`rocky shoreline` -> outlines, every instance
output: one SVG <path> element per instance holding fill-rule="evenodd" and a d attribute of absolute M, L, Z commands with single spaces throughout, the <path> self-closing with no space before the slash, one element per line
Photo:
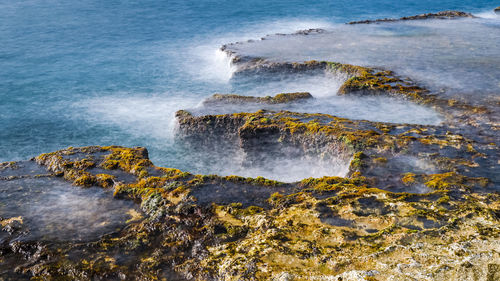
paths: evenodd
<path fill-rule="evenodd" d="M 389 18 L 373 20 L 355 21 L 347 23 L 350 24 L 368 24 L 384 22 L 408 21 L 415 20 L 419 20 L 438 19 L 440 20 L 445 19 L 468 18 L 472 18 L 476 17 L 469 13 L 458 11 L 443 11 L 441 12 L 433 13 L 429 13 L 412 16 L 406 17 L 402 17 L 398 19 Z"/>
<path fill-rule="evenodd" d="M 20 214 L 0 218 L 0 280 L 225 280 L 500 280 L 500 190 L 498 142 L 498 126 L 493 105 L 478 105 L 440 96 L 388 70 L 324 61 L 290 62 L 272 62 L 265 59 L 239 56 L 226 45 L 221 49 L 232 56 L 237 76 L 289 73 L 333 72 L 346 78 L 339 91 L 340 95 L 385 95 L 432 107 L 447 118 L 440 126 L 400 124 L 347 119 L 331 115 L 265 110 L 255 112 L 197 116 L 186 110 L 177 111 L 177 139 L 194 149 L 227 155 L 232 151 L 244 152 L 243 165 L 258 165 L 286 154 L 298 159 L 311 158 L 328 165 L 333 161 L 346 162 L 348 172 L 342 177 L 307 178 L 297 182 L 285 183 L 260 177 L 250 178 L 235 176 L 197 175 L 171 168 L 156 167 L 150 160 L 146 148 L 104 147 L 96 146 L 66 149 L 37 156 L 29 161 L 0 163 L 0 184 L 14 188 L 24 182 L 45 184 L 51 180 L 66 182 L 68 188 L 99 188 L 109 192 L 109 197 L 135 203 L 138 207 L 124 223 L 100 236 L 56 241 L 48 238 L 26 239 L 36 227 L 36 221 Z M 242 104 L 282 104 L 307 101 L 313 98 L 309 93 L 284 93 L 271 97 L 254 97 L 218 94 L 205 101 L 203 106 Z M 464 12 L 447 12 L 409 17 L 401 20 L 470 16 Z"/>

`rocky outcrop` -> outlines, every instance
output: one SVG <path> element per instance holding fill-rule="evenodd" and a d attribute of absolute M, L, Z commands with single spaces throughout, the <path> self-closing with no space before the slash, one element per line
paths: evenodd
<path fill-rule="evenodd" d="M 372 20 L 354 21 L 346 23 L 351 25 L 355 24 L 368 24 L 389 22 L 408 21 L 416 20 L 437 19 L 445 20 L 447 19 L 470 18 L 475 18 L 475 16 L 470 13 L 459 11 L 443 11 L 435 13 L 429 13 L 417 15 L 412 16 L 402 17 L 398 19 L 390 18 Z M 233 62 L 247 62 L 250 60 L 255 60 L 255 58 L 252 58 L 241 56 L 231 49 L 242 44 L 255 42 L 255 40 L 246 40 L 248 41 L 243 41 L 225 44 L 221 46 L 220 50 L 227 53 L 231 57 L 233 58 Z M 319 28 L 314 28 L 312 29 L 300 30 L 293 33 L 286 34 L 280 33 L 273 34 L 269 34 L 259 39 L 261 40 L 266 40 L 273 36 L 297 36 L 304 35 L 319 34 L 327 32 L 327 30 Z M 496 12 L 498 8 L 496 8 L 495 11 Z"/>
<path fill-rule="evenodd" d="M 418 190 L 423 182 L 415 185 L 406 185 L 402 180 L 408 172 L 450 172 L 485 175 L 494 172 L 494 166 L 474 164 L 477 159 L 488 159 L 489 164 L 497 160 L 489 145 L 480 144 L 459 134 L 453 134 L 444 127 L 381 123 L 346 119 L 324 114 L 306 114 L 283 111 L 277 112 L 264 110 L 253 113 L 244 113 L 220 115 L 194 116 L 185 111 L 179 112 L 177 116 L 179 124 L 178 138 L 193 145 L 193 149 L 212 151 L 222 150 L 226 157 L 230 157 L 230 151 L 243 150 L 246 162 L 259 165 L 268 160 L 285 154 L 292 158 L 308 156 L 320 159 L 351 159 L 349 176 L 360 172 L 379 188 L 391 190 Z M 418 165 L 433 167 L 426 169 L 418 168 Z M 225 140 L 225 145 L 221 145 L 221 140 Z"/>
<path fill-rule="evenodd" d="M 243 152 L 245 165 L 257 165 L 285 155 L 294 158 L 309 157 L 329 161 L 341 158 L 349 164 L 347 175 L 304 179 L 298 182 L 286 183 L 262 178 L 247 178 L 236 176 L 198 175 L 172 168 L 157 167 L 149 159 L 147 149 L 114 146 L 70 148 L 37 156 L 29 161 L 0 163 L 0 279 L 15 280 L 344 280 L 498 280 L 500 276 L 500 188 L 498 147 L 493 137 L 462 131 L 460 119 L 477 121 L 484 117 L 485 110 L 459 101 L 439 98 L 423 88 L 386 70 L 332 62 L 314 61 L 295 63 L 277 63 L 261 59 L 236 57 L 237 75 L 319 72 L 334 72 L 346 78 L 339 95 L 389 95 L 432 106 L 449 116 L 453 123 L 440 126 L 397 124 L 347 119 L 329 115 L 264 110 L 248 113 L 196 116 L 185 110 L 177 111 L 177 140 L 192 148 L 231 157 L 234 151 Z M 99 209 L 120 214 L 120 223 L 114 224 L 107 220 L 96 220 L 72 230 L 56 227 L 49 233 L 38 233 L 40 223 L 71 216 L 70 212 L 54 215 L 54 209 L 30 207 L 63 202 L 67 195 L 83 191 L 87 194 L 98 193 L 99 197 L 87 197 L 95 207 L 109 204 L 109 208 Z M 204 107 L 245 103 L 270 104 L 305 102 L 312 97 L 307 93 L 291 93 L 268 97 L 250 97 L 234 95 L 216 95 L 204 102 Z M 5 208 L 21 195 L 29 199 L 31 194 L 52 200 L 23 200 L 19 208 Z M 411 19 L 470 16 L 453 12 L 416 16 Z M 54 196 L 55 187 L 64 188 L 64 196 Z"/>
<path fill-rule="evenodd" d="M 307 92 L 297 92 L 295 93 L 285 93 L 279 94 L 273 97 L 270 96 L 262 97 L 244 96 L 232 94 L 215 94 L 207 99 L 203 101 L 203 105 L 207 106 L 220 105 L 244 104 L 249 103 L 275 104 L 282 104 L 295 102 L 307 100 L 314 98 L 311 94 Z"/>
<path fill-rule="evenodd" d="M 426 280 L 444 280 L 462 277 L 495 280 L 499 274 L 500 246 L 498 179 L 494 178 L 498 158 L 496 145 L 479 143 L 441 127 L 383 123 L 351 120 L 328 115 L 265 111 L 220 115 L 194 116 L 184 110 L 176 114 L 179 123 L 178 138 L 210 153 L 230 147 L 244 151 L 248 164 L 261 163 L 286 152 L 296 158 L 305 155 L 328 159 L 343 157 L 350 161 L 347 177 L 308 178 L 294 183 L 284 183 L 263 178 L 245 178 L 236 176 L 196 175 L 171 168 L 156 167 L 149 159 L 146 148 L 100 147 L 71 148 L 38 156 L 30 161 L 0 164 L 0 185 L 14 187 L 19 179 L 28 179 L 30 185 L 36 186 L 50 179 L 65 181 L 80 188 L 101 188 L 108 191 L 109 200 L 136 202 L 142 213 L 131 211 L 130 218 L 121 226 L 82 240 L 69 236 L 55 241 L 29 235 L 37 228 L 35 222 L 21 212 L 1 213 L 0 277 L 9 279 L 150 280 L 165 278 L 176 280 L 287 280 L 346 278 L 354 280 L 377 280 L 415 278 Z M 362 68 L 339 66 L 352 75 L 360 75 Z M 50 213 L 40 212 L 37 216 L 43 219 Z"/>
<path fill-rule="evenodd" d="M 315 34 L 323 33 L 327 30 L 319 28 L 312 28 L 310 29 L 300 30 L 295 32 L 294 34 L 302 35 L 306 35 Z"/>
<path fill-rule="evenodd" d="M 299 120 L 301 114 L 289 113 L 277 113 L 269 111 L 261 111 L 252 114 L 244 113 L 221 115 L 211 115 L 196 117 L 185 111 L 181 111 L 176 114 L 179 125 L 177 138 L 192 145 L 190 149 L 213 151 L 228 155 L 235 151 L 240 150 L 245 156 L 242 162 L 256 166 L 272 159 L 281 157 L 292 158 L 299 158 L 309 156 L 313 156 L 319 159 L 341 159 L 348 161 L 352 154 L 347 147 L 330 136 L 325 134 L 294 134 L 296 129 L 289 127 L 294 120 Z M 305 118 L 316 118 L 315 114 Z"/>
<path fill-rule="evenodd" d="M 486 114 L 490 113 L 486 107 L 482 106 L 474 106 L 458 100 L 439 97 L 424 88 L 419 86 L 408 78 L 403 78 L 388 70 L 353 65 L 335 62 L 321 61 L 291 62 L 273 62 L 260 58 L 248 58 L 242 59 L 237 56 L 233 62 L 237 69 L 233 77 L 259 75 L 305 74 L 310 74 L 333 73 L 337 77 L 342 77 L 345 81 L 340 88 L 338 92 L 339 95 L 382 95 L 408 99 L 415 103 L 427 105 L 433 107 L 442 114 L 455 120 L 463 118 L 469 119 L 476 117 L 480 119 Z"/>
<path fill-rule="evenodd" d="M 386 22 L 408 21 L 413 20 L 441 19 L 445 19 L 468 18 L 472 18 L 476 17 L 469 13 L 458 11 L 442 11 L 435 13 L 429 13 L 412 16 L 402 17 L 398 19 L 390 18 L 372 20 L 354 21 L 347 24 L 368 24 Z"/>
<path fill-rule="evenodd" d="M 496 8 L 494 10 L 495 13 L 500 14 L 500 6 Z"/>
<path fill-rule="evenodd" d="M 127 227 L 111 232 L 91 241 L 55 241 L 20 239 L 30 231 L 29 222 L 18 216 L 4 217 L 0 220 L 3 231 L 0 245 L 1 269 L 0 276 L 7 279 L 152 280 L 162 278 L 177 280 L 256 280 L 306 279 L 355 278 L 351 280 L 385 280 L 389 278 L 405 279 L 410 276 L 424 280 L 449 280 L 467 276 L 481 280 L 495 280 L 499 273 L 499 198 L 497 193 L 474 192 L 476 186 L 488 184 L 485 180 L 452 173 L 425 175 L 406 174 L 402 181 L 409 185 L 422 183 L 430 189 L 428 193 L 418 194 L 385 191 L 372 186 L 369 179 L 357 172 L 349 178 L 331 177 L 308 179 L 292 184 L 286 184 L 261 178 L 226 177 L 195 175 L 174 169 L 156 167 L 147 159 L 144 148 L 102 147 L 86 147 L 68 149 L 38 156 L 29 163 L 47 171 L 46 177 L 62 178 L 79 186 L 95 185 L 112 191 L 116 200 L 133 200 L 140 206 L 145 218 L 129 222 Z M 24 163 L 10 163 L 0 172 L 3 184 L 21 177 L 32 177 L 34 182 L 44 179 L 23 170 L 15 172 L 16 167 L 23 167 Z M 371 157 L 356 155 L 352 161 L 365 161 Z"/>

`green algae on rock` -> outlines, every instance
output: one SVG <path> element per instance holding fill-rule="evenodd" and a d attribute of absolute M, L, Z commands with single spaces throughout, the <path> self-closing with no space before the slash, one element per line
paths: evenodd
<path fill-rule="evenodd" d="M 299 101 L 305 100 L 313 98 L 311 94 L 306 92 L 298 92 L 296 93 L 283 93 L 276 95 L 273 97 L 269 96 L 263 97 L 259 97 L 245 96 L 230 94 L 215 94 L 209 98 L 203 101 L 204 106 L 211 106 L 215 104 L 229 104 L 252 103 L 277 104 L 289 103 Z"/>
<path fill-rule="evenodd" d="M 69 192 L 101 190 L 110 197 L 108 201 L 134 203 L 142 210 L 127 207 L 125 224 L 87 239 L 65 239 L 53 241 L 31 235 L 36 224 L 17 210 L 6 212 L 0 204 L 0 279 L 65 280 L 388 280 L 496 280 L 500 278 L 500 202 L 498 170 L 499 157 L 496 139 L 489 136 L 481 138 L 460 128 L 457 123 L 465 120 L 477 128 L 488 113 L 486 108 L 436 96 L 412 81 L 387 70 L 323 61 L 287 63 L 270 62 L 262 58 L 235 57 L 233 62 L 239 66 L 236 74 L 330 71 L 341 75 L 346 79 L 338 94 L 389 95 L 432 106 L 450 118 L 449 122 L 439 126 L 400 124 L 347 119 L 325 114 L 313 114 L 265 110 L 243 113 L 196 116 L 185 110 L 176 112 L 178 124 L 177 138 L 193 148 L 226 155 L 243 150 L 245 165 L 259 165 L 286 154 L 296 158 L 311 157 L 316 160 L 339 161 L 346 167 L 341 175 L 305 179 L 288 183 L 257 177 L 198 175 L 172 168 L 157 167 L 149 160 L 146 148 L 128 148 L 116 146 L 71 148 L 41 155 L 31 161 L 0 163 L 0 184 L 15 192 L 18 183 L 28 178 L 30 185 L 45 181 L 63 182 Z M 261 98 L 232 95 L 214 95 L 204 105 L 244 103 L 278 104 L 310 99 L 309 93 L 293 93 Z M 400 19 L 471 17 L 466 13 L 444 12 Z M 319 33 L 323 30 L 307 30 L 297 34 Z"/>
<path fill-rule="evenodd" d="M 396 175 L 417 170 L 424 173 L 439 171 L 446 172 L 466 172 L 476 171 L 480 174 L 488 173 L 488 167 L 475 164 L 478 159 L 496 159 L 493 153 L 483 154 L 477 151 L 474 147 L 487 152 L 487 146 L 477 143 L 460 135 L 452 134 L 443 128 L 430 126 L 395 124 L 350 120 L 324 114 L 310 114 L 287 112 L 260 111 L 253 113 L 243 113 L 194 117 L 184 110 L 177 114 L 179 124 L 178 137 L 194 146 L 191 148 L 208 149 L 214 151 L 219 148 L 227 153 L 231 150 L 242 150 L 245 154 L 244 162 L 261 163 L 269 157 L 292 151 L 294 156 L 308 155 L 323 159 L 346 159 L 350 162 L 348 174 L 360 172 L 380 182 L 380 187 L 388 186 L 404 188 Z M 418 168 L 414 165 L 433 167 L 426 169 Z M 226 145 L 222 147 L 221 140 L 225 140 Z M 391 173 L 389 178 L 383 174 Z"/>
<path fill-rule="evenodd" d="M 91 280 L 98 278 L 112 279 L 185 280 L 268 280 L 284 277 L 295 280 L 325 280 L 338 277 L 357 276 L 355 280 L 385 280 L 390 277 L 404 279 L 410 276 L 421 279 L 445 280 L 467 276 L 483 278 L 497 274 L 500 260 L 499 229 L 499 194 L 475 191 L 476 184 L 483 185 L 488 182 L 452 173 L 440 175 L 412 175 L 413 180 L 406 180 L 408 184 L 425 183 L 434 189 L 424 194 L 393 192 L 374 187 L 370 178 L 363 176 L 362 172 L 353 172 L 350 177 L 329 177 L 303 180 L 296 183 L 288 184 L 260 179 L 195 175 L 170 168 L 160 168 L 151 164 L 144 148 L 100 147 L 87 147 L 69 149 L 39 156 L 36 160 L 52 171 L 52 177 L 62 177 L 72 182 L 72 177 L 65 176 L 88 173 L 93 178 L 112 179 L 117 200 L 133 200 L 139 203 L 146 218 L 130 220 L 128 227 L 90 242 L 76 243 L 69 241 L 48 244 L 42 241 L 30 241 L 2 244 L 1 259 L 10 264 L 16 259 L 27 259 L 30 263 L 16 263 L 16 271 L 2 272 L 3 276 L 31 276 L 35 280 L 55 279 L 68 280 L 72 279 Z M 20 221 L 17 216 L 1 219 L 3 229 Z M 12 241 L 23 233 L 12 231 L 5 239 Z M 82 159 L 93 159 L 94 165 L 79 165 Z M 356 157 L 370 166 L 369 155 Z M 111 160 L 116 161 L 114 165 L 106 165 Z M 101 185 L 109 189 L 109 183 Z M 131 212 L 131 218 L 138 216 Z"/>
<path fill-rule="evenodd" d="M 247 58 L 243 59 L 236 55 L 233 63 L 239 67 L 234 75 L 268 74 L 279 73 L 302 73 L 324 71 L 336 73 L 337 75 L 345 77 L 345 81 L 340 88 L 338 92 L 339 95 L 385 95 L 400 98 L 406 98 L 416 103 L 431 106 L 436 109 L 441 113 L 451 118 L 451 115 L 480 115 L 488 113 L 488 109 L 482 106 L 474 106 L 455 99 L 447 99 L 438 97 L 430 91 L 415 84 L 413 81 L 399 77 L 392 71 L 334 62 L 312 60 L 303 62 L 272 62 L 262 58 Z M 460 116 L 454 116 L 454 118 L 460 118 Z"/>

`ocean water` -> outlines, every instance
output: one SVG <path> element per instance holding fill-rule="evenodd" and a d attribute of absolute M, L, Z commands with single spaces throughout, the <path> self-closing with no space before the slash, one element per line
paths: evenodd
<path fill-rule="evenodd" d="M 498 1 L 392 1 L 388 0 L 370 1 L 249 1 L 106 1 L 84 0 L 77 1 L 33 0 L 24 1 L 2 0 L 0 4 L 0 161 L 19 160 L 70 146 L 103 145 L 146 146 L 155 164 L 197 172 L 218 172 L 207 167 L 192 164 L 196 157 L 178 147 L 173 138 L 174 112 L 180 109 L 196 107 L 205 98 L 215 93 L 228 93 L 255 94 L 256 88 L 270 95 L 275 94 L 283 84 L 264 84 L 260 82 L 243 86 L 230 80 L 231 70 L 224 55 L 217 51 L 222 44 L 250 39 L 257 39 L 267 34 L 292 32 L 300 29 L 315 28 L 329 28 L 348 21 L 402 16 L 453 9 L 466 11 L 489 17 L 496 17 L 490 11 L 498 5 Z M 437 115 L 429 120 L 422 118 L 416 122 L 431 123 L 440 121 Z"/>

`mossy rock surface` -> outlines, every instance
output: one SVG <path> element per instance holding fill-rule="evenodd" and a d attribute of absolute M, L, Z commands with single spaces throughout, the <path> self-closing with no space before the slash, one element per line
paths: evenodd
<path fill-rule="evenodd" d="M 204 106 L 219 105 L 224 105 L 239 104 L 252 103 L 275 104 L 282 104 L 296 102 L 311 99 L 313 98 L 311 94 L 307 92 L 297 92 L 295 93 L 284 93 L 278 94 L 272 97 L 270 96 L 261 97 L 245 96 L 238 95 L 232 94 L 215 94 L 203 102 Z"/>
<path fill-rule="evenodd" d="M 442 11 L 435 13 L 429 13 L 421 14 L 413 16 L 402 17 L 398 19 L 389 18 L 373 20 L 369 20 L 357 21 L 350 22 L 347 24 L 368 24 L 384 22 L 391 22 L 404 21 L 415 20 L 438 19 L 445 19 L 468 18 L 474 18 L 475 16 L 470 13 L 463 12 L 459 11 Z"/>
<path fill-rule="evenodd" d="M 149 160 L 145 148 L 101 147 L 85 147 L 68 149 L 41 155 L 32 160 L 47 168 L 49 177 L 61 177 L 80 186 L 82 176 L 91 179 L 85 183 L 114 189 L 115 200 L 132 200 L 139 204 L 146 218 L 132 219 L 126 228 L 107 234 L 95 241 L 85 243 L 29 241 L 2 244 L 2 258 L 6 265 L 26 259 L 29 263 L 16 263 L 16 271 L 5 271 L 4 276 L 32 276 L 36 279 L 89 280 L 97 278 L 114 279 L 159 279 L 163 276 L 176 280 L 232 280 L 249 279 L 268 280 L 285 275 L 299 280 L 319 279 L 346 276 L 371 277 L 383 280 L 390 276 L 401 278 L 411 275 L 441 279 L 458 277 L 462 274 L 483 276 L 495 274 L 499 260 L 499 194 L 474 191 L 490 183 L 485 179 L 468 177 L 454 173 L 429 175 L 405 174 L 403 184 L 425 184 L 431 188 L 424 194 L 392 192 L 374 187 L 371 179 L 358 170 L 347 178 L 337 177 L 313 178 L 294 183 L 284 183 L 258 178 L 227 177 L 196 175 L 175 169 L 155 167 Z M 23 218 L 11 217 L 1 219 L 2 229 L 13 229 L 4 241 L 17 241 L 26 229 L 14 227 Z M 355 161 L 368 161 L 371 157 L 357 153 Z M 9 173 L 17 165 L 5 163 L 3 173 Z M 35 177 L 29 173 L 2 179 L 6 181 L 21 177 Z"/>
<path fill-rule="evenodd" d="M 257 112 L 196 116 L 185 110 L 178 111 L 176 115 L 179 126 L 177 138 L 197 148 L 227 155 L 234 151 L 243 151 L 248 163 L 256 163 L 291 147 L 296 154 L 330 159 L 339 158 L 349 163 L 346 176 L 330 176 L 285 183 L 260 177 L 252 178 L 236 176 L 198 175 L 172 168 L 155 166 L 149 159 L 147 149 L 115 146 L 70 148 L 37 156 L 30 161 L 0 163 L 0 185 L 22 179 L 33 182 L 49 179 L 64 180 L 78 190 L 98 187 L 108 191 L 111 198 L 135 203 L 140 210 L 133 209 L 125 225 L 90 241 L 27 239 L 32 227 L 27 219 L 15 214 L 4 217 L 0 207 L 0 279 L 65 280 L 392 280 L 497 280 L 500 273 L 500 199 L 499 157 L 496 128 L 490 113 L 484 107 L 438 97 L 422 87 L 387 70 L 326 61 L 288 62 L 272 62 L 262 58 L 235 57 L 234 62 L 238 67 L 236 75 L 291 72 L 296 73 L 316 71 L 341 73 L 346 79 L 339 93 L 346 95 L 385 95 L 431 106 L 449 118 L 440 127 L 352 120 L 331 115 L 261 110 Z M 206 103 L 282 103 L 306 101 L 312 97 L 309 93 L 286 93 L 271 97 L 250 97 L 234 95 L 215 95 Z M 468 17 L 472 15 L 459 12 L 443 12 L 399 19 L 403 20 Z M 306 30 L 303 35 L 321 32 L 321 30 Z"/>

